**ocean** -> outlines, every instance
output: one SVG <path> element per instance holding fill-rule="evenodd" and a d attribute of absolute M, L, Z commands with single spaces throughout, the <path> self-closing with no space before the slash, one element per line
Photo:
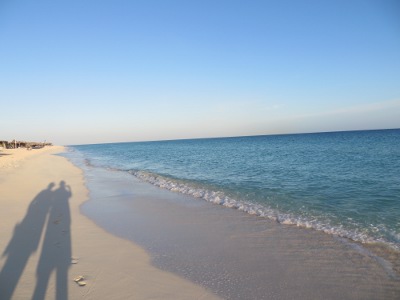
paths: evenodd
<path fill-rule="evenodd" d="M 75 161 L 81 160 L 92 167 L 124 172 L 160 188 L 187 195 L 222 206 L 243 211 L 251 215 L 274 220 L 279 223 L 314 229 L 332 235 L 364 243 L 382 243 L 395 250 L 400 250 L 400 129 L 386 130 L 278 135 L 144 142 L 121 143 L 69 146 L 70 153 L 66 156 Z"/>

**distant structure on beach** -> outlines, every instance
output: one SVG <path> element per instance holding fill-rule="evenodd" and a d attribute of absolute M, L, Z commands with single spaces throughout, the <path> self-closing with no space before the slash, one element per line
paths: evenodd
<path fill-rule="evenodd" d="M 52 143 L 40 142 L 32 142 L 22 141 L 12 140 L 11 142 L 7 141 L 4 141 L 0 140 L 0 148 L 7 149 L 27 148 L 28 149 L 37 149 L 42 148 L 46 146 L 52 146 Z"/>

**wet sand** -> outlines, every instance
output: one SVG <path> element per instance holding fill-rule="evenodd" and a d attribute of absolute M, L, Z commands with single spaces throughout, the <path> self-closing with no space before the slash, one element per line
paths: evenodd
<path fill-rule="evenodd" d="M 360 244 L 315 231 L 281 224 L 235 210 L 226 208 L 184 195 L 163 190 L 141 181 L 127 173 L 97 168 L 87 165 L 81 165 L 85 171 L 91 199 L 82 206 L 82 212 L 108 231 L 127 240 L 134 241 L 146 249 L 152 256 L 152 263 L 162 269 L 184 277 L 211 290 L 224 299 L 400 299 L 400 278 L 392 263 L 378 256 Z"/>

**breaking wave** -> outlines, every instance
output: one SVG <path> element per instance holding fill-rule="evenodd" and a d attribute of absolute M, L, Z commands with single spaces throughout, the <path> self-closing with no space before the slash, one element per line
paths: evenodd
<path fill-rule="evenodd" d="M 237 199 L 227 196 L 221 191 L 217 191 L 209 190 L 205 188 L 197 187 L 189 183 L 180 181 L 156 174 L 144 171 L 130 170 L 128 172 L 141 180 L 163 189 L 199 198 L 209 202 L 248 213 L 248 214 L 266 218 L 287 225 L 294 225 L 300 227 L 313 229 L 336 236 L 346 238 L 363 243 L 382 243 L 387 245 L 393 249 L 400 251 L 400 237 L 395 238 L 399 243 L 395 243 L 388 241 L 382 237 L 372 237 L 367 233 L 359 229 L 349 230 L 342 225 L 336 226 L 332 225 L 329 221 L 320 219 L 301 216 L 296 216 L 290 213 L 284 213 L 272 208 L 263 205 Z M 382 231 L 388 231 L 384 228 L 378 228 Z"/>

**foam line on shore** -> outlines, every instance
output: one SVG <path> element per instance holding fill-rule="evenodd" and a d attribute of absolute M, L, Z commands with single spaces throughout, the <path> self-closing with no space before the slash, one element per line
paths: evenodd
<path fill-rule="evenodd" d="M 327 221 L 323 221 L 315 219 L 309 219 L 305 217 L 295 216 L 289 213 L 283 213 L 277 210 L 262 205 L 235 199 L 226 195 L 220 191 L 214 191 L 192 186 L 188 183 L 184 183 L 179 181 L 156 174 L 144 171 L 130 170 L 128 172 L 141 180 L 149 183 L 163 189 L 188 195 L 205 200 L 212 203 L 245 212 L 249 214 L 267 218 L 286 225 L 293 225 L 304 228 L 311 228 L 329 234 L 340 237 L 348 238 L 355 241 L 363 243 L 381 243 L 387 245 L 395 250 L 400 251 L 399 245 L 388 241 L 383 238 L 374 238 L 362 232 L 355 230 L 350 230 L 346 229 L 341 226 L 333 226 Z M 91 164 L 88 160 L 86 163 Z"/>

